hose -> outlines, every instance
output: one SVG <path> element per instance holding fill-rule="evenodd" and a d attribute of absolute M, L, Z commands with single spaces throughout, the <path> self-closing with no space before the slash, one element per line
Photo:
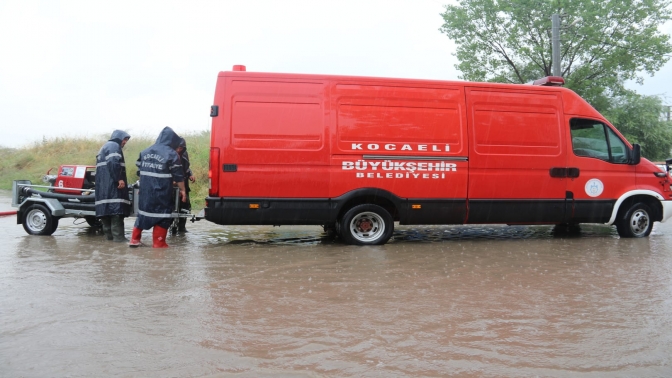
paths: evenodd
<path fill-rule="evenodd" d="M 24 195 L 36 195 L 43 198 L 50 198 L 57 199 L 61 201 L 79 200 L 81 202 L 95 202 L 95 196 L 91 195 L 74 195 L 57 193 L 49 192 L 44 192 L 33 189 L 29 187 L 23 187 L 21 190 Z"/>
<path fill-rule="evenodd" d="M 91 211 L 95 212 L 95 204 L 91 203 L 85 203 L 65 202 L 61 202 L 61 206 L 62 205 L 64 209 L 75 210 Z"/>

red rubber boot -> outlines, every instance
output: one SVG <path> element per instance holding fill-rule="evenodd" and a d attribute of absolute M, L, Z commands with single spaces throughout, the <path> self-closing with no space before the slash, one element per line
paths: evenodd
<path fill-rule="evenodd" d="M 168 230 L 157 225 L 156 224 L 153 228 L 153 248 L 167 248 L 170 246 L 165 242 Z"/>
<path fill-rule="evenodd" d="M 142 245 L 141 240 L 142 229 L 135 227 L 134 226 L 132 233 L 131 241 L 129 243 L 129 247 L 135 248 L 138 247 Z"/>

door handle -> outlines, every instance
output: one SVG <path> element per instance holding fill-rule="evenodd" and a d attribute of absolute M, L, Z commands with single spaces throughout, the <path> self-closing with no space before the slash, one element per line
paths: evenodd
<path fill-rule="evenodd" d="M 567 168 L 552 167 L 551 169 L 550 167 L 550 176 L 554 178 L 562 178 L 567 177 Z"/>
<path fill-rule="evenodd" d="M 575 178 L 579 177 L 580 173 L 580 172 L 579 168 L 568 168 L 552 167 L 549 172 L 550 176 L 556 178 Z"/>

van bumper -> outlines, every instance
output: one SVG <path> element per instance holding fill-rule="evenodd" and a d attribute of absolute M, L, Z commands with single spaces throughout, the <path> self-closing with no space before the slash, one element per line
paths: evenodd
<path fill-rule="evenodd" d="M 307 199 L 271 198 L 238 198 L 206 197 L 205 220 L 221 225 L 323 225 L 335 221 L 336 215 L 336 210 L 329 199 Z"/>

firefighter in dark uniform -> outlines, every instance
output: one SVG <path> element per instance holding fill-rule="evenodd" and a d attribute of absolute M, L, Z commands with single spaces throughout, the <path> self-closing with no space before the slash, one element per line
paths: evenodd
<path fill-rule="evenodd" d="M 191 206 L 189 193 L 190 193 L 189 181 L 195 182 L 195 178 L 190 168 L 189 156 L 187 150 L 186 141 L 182 137 L 180 143 L 178 147 L 177 152 L 181 159 L 181 162 L 185 177 L 185 181 L 184 181 L 186 193 L 186 201 L 180 202 L 180 210 L 191 210 Z M 177 233 L 184 233 L 188 232 L 186 229 L 187 218 L 178 218 L 178 224 Z"/>
<path fill-rule="evenodd" d="M 140 177 L 140 185 L 138 203 L 139 208 L 130 243 L 131 248 L 141 245 L 141 231 L 153 228 L 153 248 L 167 248 L 166 236 L 173 219 L 171 215 L 174 209 L 173 182 L 178 186 L 182 202 L 186 200 L 186 193 L 184 183 L 184 173 L 180 162 L 180 158 L 176 151 L 181 139 L 170 127 L 165 127 L 161 132 L 154 145 L 142 151 L 136 163 Z"/>
<path fill-rule="evenodd" d="M 103 231 L 108 240 L 116 242 L 127 242 L 124 232 L 124 218 L 130 214 L 130 204 L 125 162 L 122 149 L 130 138 L 129 134 L 121 130 L 115 130 L 108 141 L 102 147 L 96 157 L 95 196 L 95 206 L 96 216 L 101 220 Z"/>

